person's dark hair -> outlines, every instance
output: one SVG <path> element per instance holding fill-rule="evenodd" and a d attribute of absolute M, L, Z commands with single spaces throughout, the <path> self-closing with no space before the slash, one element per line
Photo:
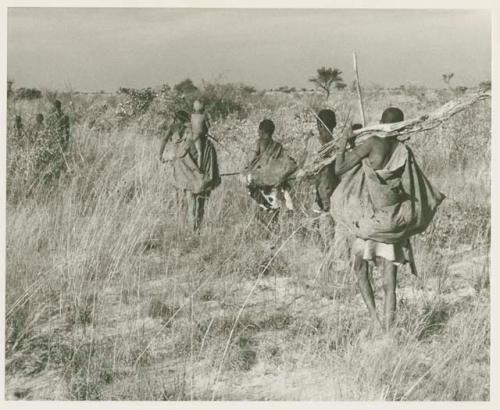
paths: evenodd
<path fill-rule="evenodd" d="M 358 123 L 354 123 L 356 124 L 353 124 L 351 128 L 352 128 L 353 131 L 363 128 L 362 124 Z"/>
<path fill-rule="evenodd" d="M 189 121 L 190 117 L 188 113 L 187 112 L 183 110 L 176 111 L 174 119 L 181 122 L 185 122 Z"/>
<path fill-rule="evenodd" d="M 336 125 L 336 117 L 334 111 L 333 111 L 329 109 L 322 109 L 318 114 L 318 116 L 321 121 L 318 120 L 318 125 L 322 123 L 327 127 L 330 132 L 332 132 Z"/>
<path fill-rule="evenodd" d="M 388 123 L 393 123 L 400 122 L 404 120 L 404 116 L 403 112 L 399 109 L 394 107 L 390 107 L 385 110 L 384 111 L 381 118 L 381 123 L 387 124 Z"/>
<path fill-rule="evenodd" d="M 61 109 L 61 101 L 59 100 L 55 100 L 54 102 L 54 106 L 58 109 Z"/>
<path fill-rule="evenodd" d="M 271 135 L 273 134 L 275 129 L 275 125 L 272 120 L 266 119 L 265 119 L 259 123 L 259 129 L 266 133 L 266 134 Z"/>

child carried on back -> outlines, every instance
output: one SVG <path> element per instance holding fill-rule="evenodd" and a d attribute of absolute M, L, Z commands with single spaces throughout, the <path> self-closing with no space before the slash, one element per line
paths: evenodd
<path fill-rule="evenodd" d="M 191 120 L 192 140 L 198 154 L 197 158 L 198 166 L 201 166 L 202 152 L 202 140 L 208 132 L 209 125 L 209 121 L 203 109 L 203 104 L 198 100 L 196 100 L 193 105 L 194 112 L 191 115 Z"/>

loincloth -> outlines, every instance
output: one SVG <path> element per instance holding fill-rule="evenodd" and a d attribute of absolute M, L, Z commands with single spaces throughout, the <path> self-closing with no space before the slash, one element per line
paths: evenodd
<path fill-rule="evenodd" d="M 356 238 L 353 243 L 352 248 L 354 255 L 361 256 L 364 260 L 375 261 L 376 257 L 381 257 L 397 265 L 402 265 L 406 263 L 412 262 L 411 257 L 411 253 L 408 245 L 408 241 L 404 241 L 392 244 L 379 242 L 369 239 L 365 240 L 360 238 Z"/>

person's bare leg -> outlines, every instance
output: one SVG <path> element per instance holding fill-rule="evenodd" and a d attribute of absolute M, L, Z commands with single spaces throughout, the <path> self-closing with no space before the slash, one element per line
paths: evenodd
<path fill-rule="evenodd" d="M 384 300 L 384 327 L 385 331 L 389 331 L 394 321 L 396 312 L 396 296 L 397 274 L 397 267 L 392 262 L 382 258 L 378 258 L 377 263 L 382 268 L 383 276 Z"/>
<path fill-rule="evenodd" d="M 187 222 L 191 227 L 194 230 L 196 230 L 197 222 L 197 216 L 196 218 L 197 210 L 197 195 L 189 191 L 186 191 L 187 213 Z"/>
<path fill-rule="evenodd" d="M 196 149 L 197 153 L 197 164 L 199 169 L 201 170 L 202 166 L 202 142 L 199 136 L 194 142 L 194 145 Z"/>
<path fill-rule="evenodd" d="M 371 317 L 374 323 L 377 323 L 381 326 L 380 320 L 376 312 L 376 308 L 375 303 L 373 290 L 369 279 L 368 270 L 368 262 L 364 260 L 361 256 L 355 254 L 353 262 L 353 269 L 356 275 L 357 281 L 361 294 L 370 314 Z"/>
<path fill-rule="evenodd" d="M 194 229 L 195 231 L 199 231 L 199 229 L 203 220 L 204 215 L 204 211 L 206 196 L 205 198 L 204 194 L 199 194 L 201 195 L 196 195 L 195 200 L 195 214 L 194 216 L 195 220 L 194 225 Z"/>

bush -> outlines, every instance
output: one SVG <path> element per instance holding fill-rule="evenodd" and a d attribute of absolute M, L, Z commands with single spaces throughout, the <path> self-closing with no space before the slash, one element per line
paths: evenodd
<path fill-rule="evenodd" d="M 42 92 L 39 90 L 35 88 L 25 88 L 24 87 L 17 89 L 15 92 L 16 98 L 21 99 L 29 100 L 40 99 L 42 96 Z"/>
<path fill-rule="evenodd" d="M 191 79 L 187 78 L 174 86 L 174 90 L 179 94 L 186 94 L 184 95 L 196 93 L 198 89 L 193 83 Z"/>
<path fill-rule="evenodd" d="M 486 80 L 488 81 L 483 81 L 479 83 L 479 88 L 485 90 L 490 90 L 491 88 L 491 80 Z"/>
<path fill-rule="evenodd" d="M 235 114 L 240 118 L 246 115 L 246 108 L 252 96 L 254 96 L 256 91 L 254 87 L 242 84 L 224 83 L 226 84 L 204 82 L 202 88 L 190 89 L 190 92 L 186 93 L 187 87 L 177 85 L 172 89 L 167 85 L 162 86 L 158 94 L 158 111 L 164 116 L 172 116 L 177 110 L 184 110 L 188 112 L 192 112 L 194 100 L 198 99 L 204 104 L 205 110 L 213 120 L 223 119 L 231 114 Z"/>
<path fill-rule="evenodd" d="M 249 98 L 254 92 L 254 88 L 241 84 L 237 84 L 227 83 L 223 84 L 215 83 L 205 83 L 200 97 L 205 106 L 207 112 L 215 119 L 222 119 L 231 114 L 237 114 L 238 118 L 243 118 L 246 114 L 246 110 Z"/>
<path fill-rule="evenodd" d="M 289 93 L 296 92 L 296 88 L 294 87 L 282 86 L 278 88 L 277 91 L 289 94 Z"/>
<path fill-rule="evenodd" d="M 120 87 L 117 94 L 123 94 L 128 97 L 124 103 L 120 104 L 120 109 L 118 113 L 119 116 L 127 118 L 133 118 L 140 115 L 144 114 L 148 109 L 155 97 L 154 91 L 150 88 L 139 89 L 127 88 Z"/>

